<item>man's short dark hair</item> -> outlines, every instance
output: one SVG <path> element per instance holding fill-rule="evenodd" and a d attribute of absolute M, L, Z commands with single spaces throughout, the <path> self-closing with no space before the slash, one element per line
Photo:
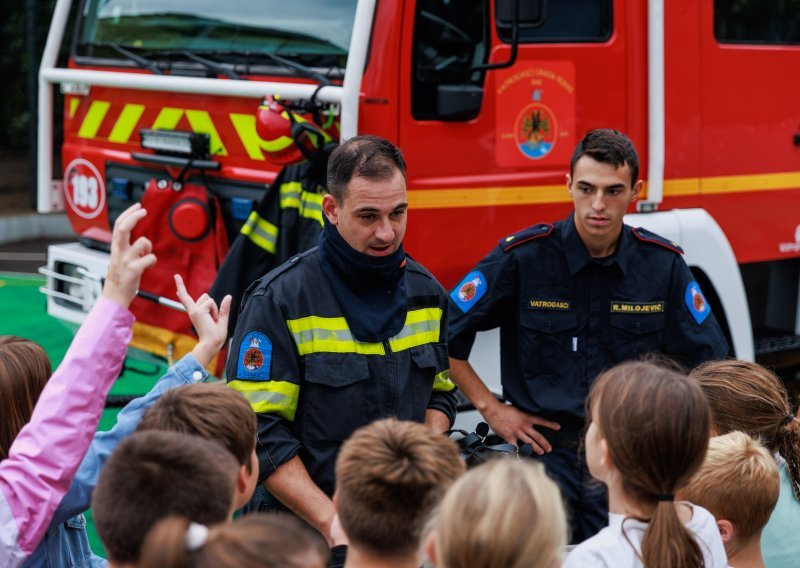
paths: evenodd
<path fill-rule="evenodd" d="M 631 187 L 638 181 L 639 169 L 639 161 L 637 152 L 632 142 L 628 136 L 616 130 L 610 129 L 596 129 L 588 132 L 577 145 L 573 153 L 570 164 L 570 175 L 574 175 L 575 165 L 581 157 L 588 156 L 600 163 L 611 165 L 618 168 L 628 165 L 631 172 Z"/>
<path fill-rule="evenodd" d="M 249 472 L 252 467 L 251 458 L 256 442 L 256 416 L 249 404 L 242 394 L 229 388 L 225 384 L 199 383 L 178 387 L 163 394 L 155 404 L 146 410 L 136 431 L 155 430 L 162 430 L 196 435 L 221 445 L 231 452 L 240 465 L 246 465 Z"/>
<path fill-rule="evenodd" d="M 341 203 L 346 196 L 346 188 L 351 179 L 355 177 L 360 177 L 375 181 L 391 179 L 397 169 L 405 176 L 406 172 L 406 164 L 399 148 L 387 140 L 376 136 L 368 135 L 352 137 L 335 149 L 328 160 L 327 179 L 328 192 L 333 196 L 337 203 Z"/>
<path fill-rule="evenodd" d="M 139 558 L 140 548 L 150 528 L 159 520 L 170 515 L 180 515 L 198 523 L 209 525 L 227 521 L 232 509 L 238 468 L 232 455 L 220 445 L 192 435 L 161 431 L 136 432 L 118 446 L 101 471 L 93 497 L 92 508 L 96 528 L 111 561 L 121 564 L 136 564 Z"/>

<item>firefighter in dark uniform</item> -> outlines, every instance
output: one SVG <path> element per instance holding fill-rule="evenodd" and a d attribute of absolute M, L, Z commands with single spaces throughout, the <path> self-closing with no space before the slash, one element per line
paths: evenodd
<path fill-rule="evenodd" d="M 608 129 L 589 132 L 576 148 L 572 158 L 567 188 L 575 206 L 571 216 L 554 224 L 539 224 L 506 237 L 452 290 L 449 341 L 451 377 L 496 432 L 510 443 L 529 443 L 561 487 L 569 506 L 573 544 L 585 540 L 607 524 L 606 490 L 590 478 L 579 448 L 585 424 L 585 401 L 591 386 L 598 374 L 612 365 L 651 353 L 665 354 L 688 367 L 727 355 L 727 342 L 685 260 L 679 246 L 643 229 L 634 229 L 622 223 L 628 205 L 637 199 L 643 181 L 638 180 L 638 159 L 632 143 L 625 135 Z M 467 361 L 476 332 L 497 327 L 501 329 L 501 377 L 504 398 L 512 404 L 501 404 L 491 394 Z"/>
<path fill-rule="evenodd" d="M 386 140 L 365 136 L 351 139 L 333 152 L 329 160 L 328 189 L 322 203 L 326 221 L 318 246 L 291 259 L 255 283 L 247 292 L 234 335 L 227 370 L 228 385 L 247 397 L 258 416 L 258 455 L 262 480 L 269 495 L 315 527 L 330 541 L 330 527 L 333 517 L 334 464 L 340 445 L 359 427 L 386 416 L 426 423 L 438 431 L 448 430 L 455 416 L 455 387 L 450 380 L 446 342 L 449 302 L 445 291 L 426 269 L 405 255 L 402 244 L 406 223 L 407 200 L 404 162 L 399 150 Z"/>

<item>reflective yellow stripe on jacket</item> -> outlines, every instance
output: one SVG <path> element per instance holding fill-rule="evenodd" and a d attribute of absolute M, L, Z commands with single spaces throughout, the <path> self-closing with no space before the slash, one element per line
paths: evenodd
<path fill-rule="evenodd" d="M 455 389 L 455 384 L 450 380 L 449 375 L 449 369 L 447 369 L 434 376 L 433 391 L 445 392 L 449 392 Z"/>
<path fill-rule="evenodd" d="M 325 352 L 332 353 L 355 353 L 369 355 L 385 355 L 385 350 L 382 343 L 359 342 L 353 337 L 344 317 L 327 317 L 310 316 L 293 320 L 287 320 L 287 325 L 293 336 L 299 355 L 303 356 L 313 353 Z"/>
<path fill-rule="evenodd" d="M 358 342 L 353 336 L 344 317 L 329 317 L 310 316 L 286 321 L 287 325 L 293 336 L 299 355 L 303 356 L 313 353 L 325 352 L 334 353 L 355 353 L 367 355 L 385 355 L 386 351 L 383 343 Z M 405 323 L 400 332 L 388 340 L 391 350 L 397 352 L 426 344 L 439 342 L 442 311 L 439 307 L 412 310 L 408 312 Z"/>
<path fill-rule="evenodd" d="M 271 413 L 276 414 L 290 421 L 294 421 L 299 395 L 299 385 L 284 381 L 253 381 L 233 380 L 227 383 L 229 387 L 242 394 L 248 401 L 255 413 Z"/>
<path fill-rule="evenodd" d="M 260 217 L 256 211 L 252 211 L 250 215 L 240 231 L 244 235 L 248 237 L 253 243 L 270 253 L 275 254 L 278 235 L 278 228 L 273 224 Z"/>
<path fill-rule="evenodd" d="M 310 192 L 304 190 L 300 182 L 294 181 L 281 184 L 280 189 L 280 209 L 297 208 L 301 217 L 316 220 L 321 226 L 323 225 L 322 212 L 322 202 L 323 194 Z"/>

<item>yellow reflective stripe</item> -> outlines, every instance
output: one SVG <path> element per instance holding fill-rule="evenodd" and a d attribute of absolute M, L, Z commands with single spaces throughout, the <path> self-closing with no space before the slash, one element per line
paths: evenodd
<path fill-rule="evenodd" d="M 389 340 L 390 346 L 393 351 L 400 351 L 426 344 L 439 342 L 442 312 L 442 308 L 423 308 L 408 312 L 404 326 L 399 333 Z"/>
<path fill-rule="evenodd" d="M 248 401 L 255 412 L 276 414 L 290 421 L 294 420 L 299 397 L 299 385 L 284 381 L 249 381 L 233 380 L 228 383 L 228 387 L 242 394 Z"/>
<path fill-rule="evenodd" d="M 433 387 L 433 391 L 442 392 L 449 392 L 455 389 L 455 384 L 450 380 L 449 375 L 449 368 L 435 375 L 434 380 Z"/>
<path fill-rule="evenodd" d="M 302 217 L 315 220 L 319 222 L 320 226 L 323 226 L 323 217 L 322 204 L 323 194 L 308 192 L 304 190 L 301 194 L 301 200 L 299 212 Z"/>
<path fill-rule="evenodd" d="M 184 112 L 182 109 L 170 107 L 164 107 L 159 113 L 151 127 L 153 129 L 174 130 L 182 117 Z"/>
<path fill-rule="evenodd" d="M 186 110 L 186 117 L 193 131 L 199 133 L 209 135 L 209 150 L 211 155 L 228 156 L 227 151 L 218 133 L 208 112 L 201 110 Z"/>
<path fill-rule="evenodd" d="M 287 326 L 292 333 L 299 355 L 303 356 L 313 353 L 325 352 L 334 353 L 354 353 L 368 355 L 385 355 L 385 349 L 382 343 L 370 343 L 357 341 L 352 335 L 344 317 L 336 317 L 332 318 L 315 316 L 309 316 L 302 318 L 286 321 Z"/>
<path fill-rule="evenodd" d="M 246 236 L 255 244 L 261 248 L 273 254 L 276 252 L 276 243 L 278 235 L 278 228 L 273 224 L 261 218 L 256 211 L 252 211 L 246 222 L 241 228 L 240 233 Z"/>
<path fill-rule="evenodd" d="M 280 206 L 282 209 L 293 208 L 297 208 L 301 217 L 318 221 L 322 227 L 323 219 L 322 204 L 323 194 L 304 191 L 301 182 L 292 181 L 281 184 L 280 189 Z"/>
<path fill-rule="evenodd" d="M 286 182 L 280 185 L 280 206 L 282 209 L 291 208 L 300 208 L 301 203 L 300 198 L 301 192 L 303 191 L 301 182 Z"/>
<path fill-rule="evenodd" d="M 69 103 L 69 118 L 73 118 L 80 104 L 80 99 L 77 97 L 71 97 Z"/>
<path fill-rule="evenodd" d="M 123 109 L 112 130 L 109 136 L 109 141 L 116 143 L 127 143 L 129 140 L 135 128 L 145 109 L 144 105 L 132 104 L 126 104 Z"/>
<path fill-rule="evenodd" d="M 250 159 L 255 160 L 264 161 L 265 158 L 262 152 L 261 141 L 257 134 L 256 127 L 256 119 L 254 115 L 250 114 L 230 114 L 229 117 Z"/>
<path fill-rule="evenodd" d="M 102 101 L 93 101 L 88 111 L 78 132 L 78 137 L 91 139 L 95 137 L 100 128 L 103 121 L 110 106 L 110 102 Z"/>

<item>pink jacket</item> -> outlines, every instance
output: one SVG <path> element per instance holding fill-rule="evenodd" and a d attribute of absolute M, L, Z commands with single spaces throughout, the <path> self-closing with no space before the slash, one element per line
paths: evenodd
<path fill-rule="evenodd" d="M 111 300 L 100 298 L 77 333 L 63 361 L 47 384 L 36 405 L 30 421 L 21 431 L 13 443 L 7 459 L 0 463 L 0 567 L 17 566 L 35 549 L 48 527 L 53 514 L 69 487 L 72 479 L 93 438 L 109 391 L 123 364 L 134 318 L 129 311 Z"/>

